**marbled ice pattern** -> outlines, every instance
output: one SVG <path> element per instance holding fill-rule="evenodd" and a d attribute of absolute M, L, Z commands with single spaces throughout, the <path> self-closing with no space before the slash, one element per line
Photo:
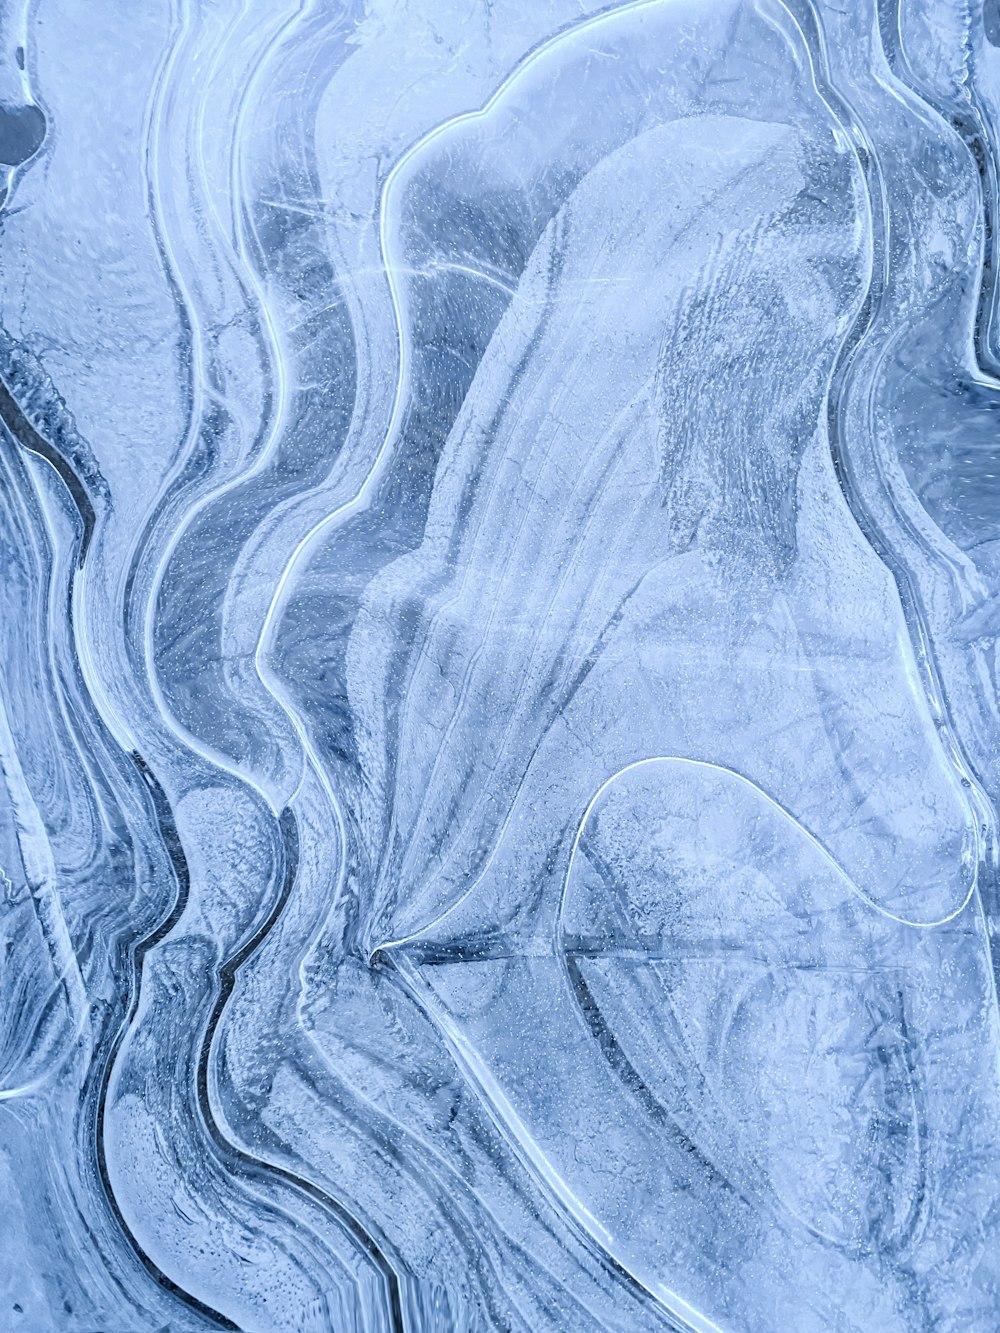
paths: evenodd
<path fill-rule="evenodd" d="M 1000 1326 L 1000 1022 L 997 999 L 1000 628 L 1000 4 L 990 0 L 98 0 L 0 0 L 0 778 L 0 1329 L 5 1333 L 396 1333 L 696 1330 L 700 1333 L 994 1333 Z"/>

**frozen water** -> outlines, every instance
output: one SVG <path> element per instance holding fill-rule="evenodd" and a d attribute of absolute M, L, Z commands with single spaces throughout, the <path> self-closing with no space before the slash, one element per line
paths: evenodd
<path fill-rule="evenodd" d="M 266 0 L 0 0 L 0 997 L 0 1333 L 402 1333 L 696 1330 L 700 1333 L 994 1333 L 1000 1325 L 1000 1018 L 996 989 L 1000 772 L 1000 5 L 988 0 Z"/>

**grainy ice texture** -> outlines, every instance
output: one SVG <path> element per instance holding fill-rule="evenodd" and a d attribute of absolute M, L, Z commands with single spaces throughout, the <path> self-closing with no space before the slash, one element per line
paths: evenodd
<path fill-rule="evenodd" d="M 0 1333 L 600 1333 L 995 1333 L 1000 1326 L 1000 1026 L 997 1003 L 1000 626 L 1000 3 L 990 0 L 151 0 L 0 0 Z"/>

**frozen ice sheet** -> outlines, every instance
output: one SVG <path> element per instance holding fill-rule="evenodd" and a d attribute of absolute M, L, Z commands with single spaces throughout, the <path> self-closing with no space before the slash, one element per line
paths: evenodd
<path fill-rule="evenodd" d="M 701 1333 L 994 1333 L 1000 1325 L 1000 1015 L 997 1004 L 1000 566 L 1000 8 L 995 0 L 288 0 L 0 0 L 0 1329 L 33 1333 L 432 1333 L 697 1330 Z"/>

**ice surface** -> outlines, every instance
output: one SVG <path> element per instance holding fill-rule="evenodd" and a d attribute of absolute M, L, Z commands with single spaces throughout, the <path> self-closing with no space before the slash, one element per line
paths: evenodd
<path fill-rule="evenodd" d="M 697 1330 L 712 1333 L 994 1333 L 1000 1326 L 1000 1043 L 996 805 L 1000 797 L 1000 8 L 995 0 L 304 0 L 0 0 L 0 960 L 0 1333 L 400 1333 Z"/>

